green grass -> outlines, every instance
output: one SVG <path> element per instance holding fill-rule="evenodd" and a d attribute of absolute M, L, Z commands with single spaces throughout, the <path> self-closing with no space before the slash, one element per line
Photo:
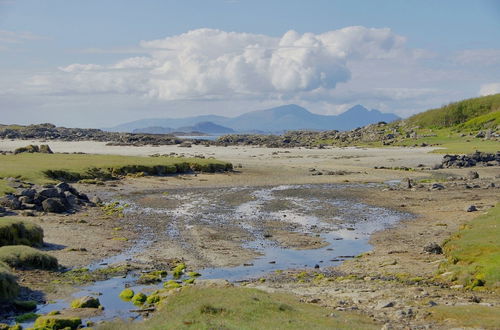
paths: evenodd
<path fill-rule="evenodd" d="M 19 288 L 15 277 L 10 271 L 9 266 L 2 262 L 0 262 L 0 302 L 10 301 L 16 298 L 18 294 Z"/>
<path fill-rule="evenodd" d="M 449 239 L 443 244 L 444 250 L 447 257 L 447 262 L 441 265 L 440 270 L 442 273 L 449 272 L 452 274 L 446 278 L 452 281 L 472 289 L 500 289 L 500 204 L 498 204 L 487 213 L 476 218 L 465 225 Z"/>
<path fill-rule="evenodd" d="M 415 115 L 405 120 L 411 125 L 417 125 L 424 128 L 443 127 L 449 127 L 461 124 L 473 119 L 493 112 L 500 111 L 500 94 L 495 94 L 461 101 L 452 103 L 437 109 L 429 110 Z"/>
<path fill-rule="evenodd" d="M 41 246 L 43 243 L 43 229 L 38 225 L 31 222 L 10 217 L 2 217 L 0 220 L 0 246 L 11 245 L 18 245 Z"/>
<path fill-rule="evenodd" d="M 371 329 L 380 328 L 367 317 L 353 313 L 341 312 L 335 312 L 335 317 L 330 316 L 333 310 L 315 305 L 298 302 L 296 297 L 284 294 L 268 293 L 258 290 L 238 287 L 226 288 L 201 288 L 191 287 L 169 296 L 163 301 L 160 309 L 151 319 L 141 323 L 133 323 L 115 322 L 102 325 L 100 329 L 231 329 L 304 329 L 314 327 L 314 329 Z"/>
<path fill-rule="evenodd" d="M 56 258 L 34 248 L 28 246 L 20 245 L 13 245 L 11 246 L 6 246 L 0 247 L 0 261 L 12 267 L 21 268 L 25 268 L 46 269 L 53 270 L 58 268 L 58 263 Z"/>
<path fill-rule="evenodd" d="M 0 156 L 0 178 L 14 177 L 38 184 L 51 183 L 59 180 L 70 181 L 77 181 L 83 179 L 110 179 L 130 174 L 139 173 L 147 175 L 184 173 L 192 170 L 207 172 L 218 172 L 232 169 L 232 164 L 212 159 L 168 157 L 144 157 L 109 155 L 79 154 L 49 154 L 23 153 L 17 155 L 9 154 Z M 4 181 L 0 186 L 0 194 L 11 191 Z"/>
<path fill-rule="evenodd" d="M 500 110 L 495 112 L 489 113 L 484 115 L 473 118 L 462 124 L 458 125 L 458 128 L 467 130 L 474 131 L 480 130 L 486 128 L 495 128 L 500 125 Z"/>
<path fill-rule="evenodd" d="M 445 323 L 450 328 L 459 327 L 487 329 L 498 329 L 500 322 L 500 306 L 495 306 L 470 305 L 466 306 L 437 306 L 427 309 L 430 313 L 429 318 L 440 323 Z"/>

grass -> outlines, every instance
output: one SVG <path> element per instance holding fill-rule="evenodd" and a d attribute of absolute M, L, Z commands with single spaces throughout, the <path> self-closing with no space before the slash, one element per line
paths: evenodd
<path fill-rule="evenodd" d="M 259 290 L 239 287 L 225 288 L 202 288 L 190 287 L 169 296 L 162 301 L 160 309 L 151 319 L 141 323 L 135 323 L 113 322 L 102 325 L 99 329 L 181 329 L 185 328 L 204 329 L 300 329 L 310 328 L 313 324 L 315 329 L 345 329 L 361 328 L 365 329 L 380 328 L 367 317 L 353 313 L 341 312 L 335 312 L 335 317 L 331 316 L 332 310 L 315 305 L 298 302 L 296 297 L 289 295 L 275 293 L 271 294 Z"/>
<path fill-rule="evenodd" d="M 0 261 L 0 302 L 6 301 L 10 301 L 16 298 L 18 294 L 19 288 L 15 276 L 10 272 L 10 268 L 4 263 Z"/>
<path fill-rule="evenodd" d="M 110 155 L 78 154 L 49 154 L 24 153 L 16 155 L 10 154 L 0 156 L 0 178 L 14 177 L 38 184 L 52 183 L 56 181 L 67 181 L 72 182 L 84 179 L 100 179 L 105 180 L 115 178 L 129 174 L 160 175 L 183 173 L 191 171 L 212 172 L 231 170 L 233 166 L 229 163 L 211 159 L 168 157 L 145 157 Z M 5 182 L 0 185 L 0 194 L 7 192 L 8 188 Z"/>
<path fill-rule="evenodd" d="M 499 203 L 487 213 L 474 219 L 465 225 L 449 239 L 443 245 L 445 253 L 447 257 L 447 262 L 441 265 L 440 270 L 443 274 L 449 272 L 452 274 L 447 278 L 452 281 L 472 289 L 500 289 L 500 205 Z"/>
<path fill-rule="evenodd" d="M 56 258 L 29 246 L 19 245 L 13 245 L 11 246 L 6 246 L 0 247 L 0 261 L 12 267 L 21 268 L 49 269 L 49 270 L 58 268 L 58 263 Z"/>
<path fill-rule="evenodd" d="M 470 305 L 466 306 L 437 306 L 427 309 L 430 313 L 429 318 L 440 323 L 445 323 L 450 328 L 456 327 L 465 328 L 463 327 L 478 329 L 498 329 L 500 322 L 500 306 L 495 306 Z"/>
<path fill-rule="evenodd" d="M 15 218 L 8 217 L 0 218 L 0 246 L 11 245 L 18 245 L 41 246 L 43 243 L 43 229 L 39 225 L 26 221 Z"/>
<path fill-rule="evenodd" d="M 495 94 L 461 101 L 452 103 L 437 109 L 432 109 L 415 115 L 405 120 L 411 125 L 417 125 L 421 127 L 431 128 L 436 127 L 449 127 L 465 123 L 474 118 L 479 117 L 494 112 L 500 111 L 500 94 Z"/>

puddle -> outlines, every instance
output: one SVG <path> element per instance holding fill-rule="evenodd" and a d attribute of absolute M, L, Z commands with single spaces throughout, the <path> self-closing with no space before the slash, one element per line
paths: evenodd
<path fill-rule="evenodd" d="M 221 278 L 233 281 L 239 281 L 251 278 L 258 278 L 272 271 L 294 268 L 335 266 L 351 256 L 355 256 L 370 250 L 369 238 L 372 233 L 385 228 L 411 215 L 387 209 L 373 206 L 356 201 L 339 197 L 344 185 L 283 185 L 269 188 L 244 187 L 225 189 L 189 189 L 131 195 L 121 201 L 130 205 L 124 212 L 129 216 L 143 219 L 140 226 L 144 232 L 142 241 L 137 241 L 133 247 L 123 253 L 100 261 L 88 267 L 92 270 L 125 261 L 133 261 L 136 254 L 149 248 L 160 235 L 169 238 L 177 238 L 185 248 L 190 248 L 189 237 L 184 237 L 194 225 L 220 226 L 222 232 L 231 228 L 246 231 L 251 239 L 246 240 L 243 246 L 257 251 L 261 256 L 252 261 L 250 265 L 242 265 L 235 267 L 209 267 L 197 270 L 202 274 L 201 279 L 212 279 Z M 137 292 L 151 292 L 161 287 L 161 283 L 157 285 L 137 285 L 135 281 L 140 274 L 130 273 L 125 277 L 116 277 L 81 287 L 69 300 L 86 295 L 97 296 L 105 308 L 102 315 L 86 319 L 93 321 L 110 320 L 116 318 L 131 319 L 140 319 L 140 315 L 131 311 L 138 308 L 131 303 L 122 300 L 117 296 L 126 286 Z M 294 232 L 311 236 L 326 242 L 326 246 L 315 249 L 303 249 L 297 250 L 283 247 L 269 235 L 265 235 L 266 229 L 263 225 L 266 220 L 280 224 Z M 60 310 L 68 307 L 69 301 L 62 300 L 38 307 L 37 313 L 43 314 L 55 310 Z M 155 196 L 155 207 L 147 206 L 147 196 Z M 167 201 L 182 201 L 173 207 L 162 206 L 161 198 L 165 199 L 165 205 L 173 205 Z M 234 201 L 236 193 L 242 196 L 240 204 Z M 24 323 L 23 327 L 29 327 L 33 323 Z M 170 275 L 165 280 L 171 279 Z"/>

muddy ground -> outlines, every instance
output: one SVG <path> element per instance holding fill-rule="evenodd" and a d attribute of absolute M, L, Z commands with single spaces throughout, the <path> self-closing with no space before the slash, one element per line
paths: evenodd
<path fill-rule="evenodd" d="M 193 270 L 208 267 L 228 267 L 251 263 L 262 252 L 245 244 L 258 236 L 278 246 L 297 250 L 324 249 L 325 243 L 321 228 L 305 227 L 289 221 L 279 221 L 274 217 L 261 217 L 256 228 L 249 229 L 235 216 L 219 223 L 207 222 L 201 217 L 190 217 L 189 213 L 176 216 L 173 211 L 186 212 L 185 204 L 207 195 L 209 204 L 193 206 L 199 211 L 231 213 L 243 204 L 251 207 L 255 198 L 254 191 L 279 185 L 314 185 L 343 184 L 342 189 L 296 189 L 298 195 L 318 196 L 327 192 L 334 198 L 386 208 L 409 215 L 392 227 L 371 234 L 372 250 L 361 257 L 345 260 L 340 266 L 328 267 L 318 263 L 319 269 L 307 268 L 305 276 L 300 266 L 265 275 L 266 281 L 251 282 L 247 284 L 264 289 L 294 292 L 306 301 L 323 304 L 337 310 L 356 310 L 372 316 L 387 328 L 448 328 L 454 324 L 437 324 L 429 318 L 433 305 L 476 304 L 500 306 L 500 297 L 493 293 L 470 292 L 428 282 L 407 283 L 404 278 L 433 278 L 443 256 L 423 252 L 423 246 L 433 242 L 441 243 L 467 221 L 486 211 L 499 201 L 500 168 L 475 168 L 481 178 L 466 180 L 469 169 L 431 170 L 427 168 L 440 161 L 441 155 L 430 153 L 428 148 L 399 148 L 377 149 L 343 148 L 317 150 L 305 149 L 286 150 L 248 147 L 198 147 L 188 150 L 172 146 L 154 148 L 108 147 L 98 144 L 60 143 L 50 147 L 55 151 L 90 151 L 142 155 L 175 152 L 186 155 L 203 155 L 233 162 L 237 171 L 226 174 L 203 174 L 156 178 L 129 178 L 102 186 L 80 185 L 78 189 L 107 201 L 120 201 L 127 204 L 123 216 L 107 216 L 100 208 L 91 208 L 77 214 L 65 216 L 48 215 L 32 219 L 44 228 L 48 252 L 56 256 L 64 267 L 82 267 L 126 251 L 139 239 L 148 243 L 134 257 L 134 266 L 147 268 L 167 266 L 173 258 L 183 259 Z M 41 299 L 52 300 L 67 294 L 68 288 L 62 285 L 53 285 L 54 274 L 42 272 L 19 272 L 27 293 L 36 296 L 42 290 Z M 299 214 L 306 212 L 292 205 L 294 189 L 290 188 L 260 207 L 268 214 L 279 214 L 280 210 L 297 209 Z M 340 211 L 331 204 L 307 209 L 314 217 L 332 218 L 331 227 L 338 225 L 334 219 Z M 182 219 L 183 226 L 165 231 L 164 223 L 157 220 L 165 218 Z M 415 168 L 415 171 L 375 169 L 375 166 L 396 167 L 405 166 Z M 319 272 L 336 280 L 316 280 L 314 272 Z M 442 183 L 444 190 L 431 190 L 432 182 Z M 466 208 L 472 204 L 477 206 L 478 212 L 466 212 Z M 169 213 L 152 213 L 151 209 L 167 209 Z M 409 177 L 415 184 L 410 189 L 405 182 Z M 215 205 L 210 209 L 210 201 L 218 199 L 219 203 Z M 417 184 L 422 178 L 427 183 Z"/>

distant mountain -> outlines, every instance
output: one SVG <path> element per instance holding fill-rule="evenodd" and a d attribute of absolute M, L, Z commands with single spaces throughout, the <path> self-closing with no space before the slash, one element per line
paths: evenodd
<path fill-rule="evenodd" d="M 253 132 L 257 131 L 278 133 L 288 130 L 350 130 L 355 128 L 382 121 L 389 122 L 400 119 L 398 116 L 388 113 L 383 113 L 377 110 L 369 110 L 360 105 L 356 105 L 340 115 L 321 115 L 312 113 L 304 108 L 294 104 L 290 104 L 265 110 L 248 112 L 233 118 L 212 115 L 208 115 L 174 119 L 148 119 L 140 120 L 120 125 L 106 130 L 111 131 L 120 131 L 129 132 L 140 128 L 156 126 L 164 127 L 197 128 L 193 130 L 203 131 L 197 125 L 208 127 L 206 122 L 210 122 L 212 128 L 210 133 Z M 223 127 L 229 131 L 215 132 L 213 125 Z"/>
<path fill-rule="evenodd" d="M 225 134 L 232 133 L 236 132 L 232 129 L 221 125 L 218 125 L 212 122 L 207 121 L 205 122 L 201 122 L 191 126 L 177 128 L 176 131 L 189 132 L 198 131 L 196 132 L 201 132 L 209 134 Z"/>
<path fill-rule="evenodd" d="M 151 127 L 147 127 L 135 129 L 132 130 L 132 133 L 136 133 L 136 134 L 140 133 L 151 134 L 168 134 L 174 131 L 172 128 L 166 127 L 153 126 Z"/>

